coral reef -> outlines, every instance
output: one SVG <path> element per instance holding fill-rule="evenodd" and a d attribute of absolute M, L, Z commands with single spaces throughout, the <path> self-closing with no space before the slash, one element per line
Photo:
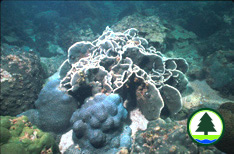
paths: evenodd
<path fill-rule="evenodd" d="M 233 50 L 229 51 L 224 51 L 220 50 L 208 56 L 205 62 L 205 68 L 204 68 L 206 72 L 206 80 L 207 82 L 212 88 L 217 90 L 224 95 L 228 96 L 229 94 L 234 95 L 234 63 L 233 65 L 234 58 L 234 54 Z"/>
<path fill-rule="evenodd" d="M 221 105 L 218 110 L 221 115 L 223 118 L 225 123 L 225 127 L 224 134 L 220 141 L 219 142 L 215 144 L 215 148 L 216 147 L 220 150 L 226 153 L 232 153 L 234 150 L 233 144 L 234 132 L 233 127 L 234 129 L 234 124 L 232 120 L 234 119 L 234 103 L 230 102 L 226 102 Z"/>
<path fill-rule="evenodd" d="M 6 44 L 2 44 L 1 49 L 1 91 L 0 96 L 1 104 L 0 115 L 10 115 L 14 116 L 26 110 L 34 107 L 34 101 L 36 100 L 40 90 L 41 90 L 43 82 L 44 82 L 45 74 L 42 68 L 39 57 L 35 53 L 31 52 L 24 52 L 19 48 L 15 46 L 10 46 Z"/>
<path fill-rule="evenodd" d="M 131 147 L 131 130 L 126 124 L 124 127 L 123 123 L 127 117 L 127 110 L 123 107 L 122 100 L 120 96 L 116 94 L 111 94 L 107 96 L 104 94 L 96 94 L 95 96 L 90 98 L 86 99 L 85 103 L 81 107 L 81 108 L 74 112 L 70 121 L 73 125 L 73 140 L 78 144 L 82 151 L 88 151 L 91 153 L 104 153 L 102 152 L 111 153 L 116 153 L 119 149 L 124 147 L 128 149 Z"/>
<path fill-rule="evenodd" d="M 18 116 L 24 115 L 28 117 L 30 122 L 31 122 L 36 125 L 41 129 L 44 131 L 48 131 L 58 133 L 60 133 L 66 130 L 70 125 L 69 121 L 71 117 L 73 112 L 75 111 L 78 106 L 78 102 L 73 98 L 71 96 L 67 95 L 64 89 L 59 88 L 59 85 L 60 81 L 58 78 L 58 73 L 49 78 L 49 80 L 41 91 L 35 103 L 35 109 L 32 109 L 22 113 Z"/>
<path fill-rule="evenodd" d="M 139 30 L 140 35 L 148 40 L 150 45 L 154 46 L 158 50 L 165 54 L 168 57 L 173 58 L 180 57 L 186 59 L 190 67 L 187 74 L 190 77 L 199 79 L 204 78 L 203 72 L 202 71 L 203 57 L 198 54 L 198 50 L 196 45 L 197 35 L 192 32 L 185 29 L 177 24 L 172 24 L 157 15 L 153 15 L 147 18 L 138 14 L 134 14 L 124 18 L 120 21 L 115 24 L 111 27 L 113 30 L 120 31 L 126 31 L 129 27 L 133 27 Z"/>
<path fill-rule="evenodd" d="M 219 112 L 223 115 L 226 125 L 225 137 L 215 146 L 224 152 L 231 153 L 233 135 L 231 119 L 233 119 L 233 111 L 234 81 L 233 65 L 234 35 L 234 6 L 232 2 L 137 2 L 120 2 L 116 1 L 102 2 L 26 2 L 5 2 L 1 3 L 1 74 L 0 115 L 26 115 L 31 122 L 44 131 L 48 131 L 55 135 L 57 141 L 61 139 L 61 153 L 126 153 L 130 152 L 137 153 L 221 153 L 211 146 L 205 148 L 194 145 L 186 135 L 185 127 L 186 119 L 195 110 L 205 107 L 216 109 L 220 106 Z M 25 117 L 1 117 L 1 122 L 5 121 L 1 127 L 1 153 L 56 153 L 57 148 L 50 136 L 30 124 Z M 41 90 L 44 78 L 48 77 L 53 75 Z M 105 25 L 113 25 L 109 27 L 100 35 Z M 175 120 L 185 120 L 177 122 L 171 121 L 170 118 Z M 137 140 L 132 142 L 130 135 Z M 35 53 L 41 56 L 40 59 Z M 231 102 L 220 105 L 224 102 Z M 157 118 L 166 118 L 162 120 Z"/>
<path fill-rule="evenodd" d="M 188 64 L 183 58 L 167 58 L 153 47 L 148 47 L 148 43 L 146 39 L 138 36 L 138 30 L 133 28 L 127 30 L 123 33 L 117 32 L 113 32 L 108 26 L 101 36 L 96 40 L 92 42 L 79 42 L 73 45 L 69 50 L 68 61 L 64 62 L 60 69 L 61 82 L 61 86 L 67 89 L 68 93 L 81 100 L 100 92 L 108 94 L 109 93 L 119 93 L 126 103 L 128 109 L 137 107 L 148 120 L 157 119 L 160 115 L 163 106 L 167 116 L 173 115 L 179 111 L 182 105 L 181 96 L 180 92 L 186 89 L 188 81 L 184 75 L 188 70 Z M 82 51 L 83 54 L 85 49 L 89 53 L 89 57 L 81 58 L 76 52 Z M 81 59 L 78 61 L 74 61 L 71 59 Z M 72 65 L 72 69 L 68 69 Z"/>
<path fill-rule="evenodd" d="M 17 118 L 15 117 L 5 116 L 1 116 L 0 119 L 1 124 L 0 133 L 1 141 L 0 143 L 1 153 L 8 154 L 26 154 L 47 153 L 59 153 L 58 147 L 53 138 L 49 133 L 45 133 L 29 122 L 26 116 L 22 116 Z"/>

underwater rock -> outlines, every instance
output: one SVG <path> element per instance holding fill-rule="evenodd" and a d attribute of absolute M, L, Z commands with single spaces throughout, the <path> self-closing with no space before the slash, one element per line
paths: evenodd
<path fill-rule="evenodd" d="M 95 96 L 85 100 L 85 103 L 81 107 L 81 108 L 74 112 L 70 121 L 73 125 L 73 140 L 78 144 L 82 151 L 86 149 L 91 153 L 102 153 L 111 150 L 117 151 L 119 148 L 126 147 L 128 150 L 131 146 L 131 129 L 126 125 L 124 126 L 123 124 L 127 117 L 127 110 L 123 106 L 122 98 L 117 94 L 112 94 L 108 95 L 102 94 L 96 94 Z"/>
<path fill-rule="evenodd" d="M 42 57 L 40 58 L 42 66 L 46 73 L 46 76 L 47 78 L 51 76 L 58 71 L 58 69 L 63 62 L 66 58 L 66 56 L 62 55 L 56 55 L 58 56 L 47 58 L 49 57 Z"/>
<path fill-rule="evenodd" d="M 206 72 L 206 80 L 207 82 L 211 87 L 212 88 L 219 91 L 222 94 L 227 96 L 230 95 L 234 95 L 234 62 L 233 64 L 234 58 L 234 50 L 226 51 L 219 50 L 207 57 L 206 61 L 205 62 L 204 68 Z"/>
<path fill-rule="evenodd" d="M 66 30 L 66 25 L 63 30 L 62 28 L 60 31 L 56 31 L 56 37 L 55 37 L 59 46 L 62 47 L 65 52 L 70 46 L 70 45 L 75 43 L 76 42 L 84 40 L 87 41 L 91 41 L 97 38 L 98 36 L 95 35 L 91 28 L 82 28 L 78 26 L 80 25 L 74 24 L 73 24 L 71 28 L 67 29 Z M 69 22 L 71 22 L 70 19 Z"/>
<path fill-rule="evenodd" d="M 151 120 L 148 124 L 147 130 L 143 131 L 137 131 L 135 141 L 132 148 L 132 152 L 133 154 L 138 153 L 189 153 L 193 154 L 200 153 L 214 153 L 221 154 L 222 152 L 211 146 L 207 147 L 198 147 L 190 138 L 187 133 L 186 122 L 187 121 L 183 121 L 175 122 L 169 119 L 164 120 L 160 119 L 152 121 Z"/>
<path fill-rule="evenodd" d="M 51 10 L 47 11 L 41 12 L 35 15 L 35 20 L 40 20 L 37 22 L 43 22 L 47 21 L 48 22 L 52 22 L 52 20 L 56 20 L 60 16 L 58 12 L 54 10 Z"/>
<path fill-rule="evenodd" d="M 35 47 L 34 47 L 38 53 L 39 53 L 41 57 L 49 57 L 56 56 L 56 54 L 52 52 L 55 52 L 53 51 L 49 51 L 49 45 L 51 44 L 50 39 L 51 41 L 52 37 L 50 33 L 46 33 L 42 31 L 43 32 L 38 32 L 35 37 Z"/>
<path fill-rule="evenodd" d="M 74 145 L 74 142 L 72 138 L 73 131 L 71 130 L 67 132 L 61 136 L 59 144 L 59 148 L 61 153 L 63 154 L 70 146 Z"/>
<path fill-rule="evenodd" d="M 44 131 L 48 131 L 58 133 L 65 131 L 70 125 L 69 121 L 71 117 L 73 112 L 77 109 L 78 105 L 78 102 L 64 91 L 64 89 L 59 87 L 60 80 L 58 78 L 58 73 L 56 73 L 56 74 L 49 78 L 49 80 L 45 85 L 41 91 L 35 103 L 35 109 L 32 109 L 22 113 L 18 116 L 24 115 L 28 117 L 30 122 L 37 126 Z"/>
<path fill-rule="evenodd" d="M 1 126 L 1 131 L 0 135 L 1 139 L 0 147 L 1 149 L 1 153 L 8 154 L 21 154 L 42 153 L 59 153 L 58 145 L 55 142 L 54 138 L 48 133 L 46 133 L 37 128 L 36 126 L 31 124 L 26 116 L 16 117 L 5 116 L 1 116 L 0 118 Z"/>
<path fill-rule="evenodd" d="M 138 131 L 136 134 L 135 142 L 133 146 L 133 153 L 170 153 L 184 153 L 189 151 L 192 153 L 197 153 L 198 151 L 198 147 L 192 141 L 189 137 L 187 133 L 186 128 L 185 126 L 182 126 L 175 122 L 167 122 L 161 119 L 159 119 L 154 121 L 150 121 L 148 124 L 147 130 L 143 131 Z"/>
<path fill-rule="evenodd" d="M 215 148 L 216 147 L 220 150 L 226 153 L 232 153 L 234 150 L 233 144 L 234 132 L 233 127 L 234 129 L 234 122 L 233 124 L 234 114 L 234 103 L 229 102 L 225 102 L 227 103 L 224 103 L 219 107 L 218 112 L 220 113 L 223 118 L 225 123 L 225 127 L 224 134 L 220 141 L 219 142 L 215 144 Z"/>
<path fill-rule="evenodd" d="M 18 43 L 18 44 L 22 44 L 22 42 L 19 41 L 19 38 L 17 36 L 4 36 L 2 39 L 3 39 L 4 42 L 6 42 L 12 45 L 12 44 L 15 44 L 16 45 Z M 19 42 L 20 42 L 20 43 Z"/>
<path fill-rule="evenodd" d="M 131 120 L 131 124 L 130 127 L 132 131 L 132 136 L 135 136 L 135 133 L 139 130 L 146 130 L 147 128 L 148 121 L 145 117 L 141 112 L 139 109 L 135 109 L 131 111 L 129 115 L 129 119 Z"/>
<path fill-rule="evenodd" d="M 0 115 L 10 115 L 14 116 L 26 110 L 34 107 L 34 101 L 36 100 L 44 82 L 45 74 L 43 70 L 38 56 L 32 52 L 27 52 L 21 51 L 21 49 L 15 46 L 10 46 L 6 44 L 2 44 L 1 49 L 1 91 L 0 96 L 1 104 Z"/>
<path fill-rule="evenodd" d="M 52 35 L 49 33 L 38 32 L 38 33 L 35 38 L 35 46 L 34 46 L 40 55 L 42 57 L 46 57 L 48 58 L 56 56 L 66 56 L 66 54 L 62 48 L 63 47 L 61 47 L 55 42 L 51 41 L 51 38 L 52 40 L 54 36 L 50 36 Z"/>
<path fill-rule="evenodd" d="M 178 41 L 183 40 L 192 40 L 197 38 L 196 34 L 193 33 L 193 32 L 185 30 L 185 29 L 178 25 L 173 25 L 173 30 L 171 31 L 170 32 L 167 37 L 167 39 L 170 39 Z"/>
<path fill-rule="evenodd" d="M 40 12 L 36 14 L 34 14 L 34 16 L 33 21 L 32 19 L 34 25 L 37 25 L 33 28 L 35 29 L 37 33 L 43 32 L 44 33 L 49 35 L 47 36 L 54 37 L 53 35 L 55 32 L 57 28 L 55 27 L 58 26 L 60 23 L 62 18 L 60 16 L 59 12 L 58 12 L 55 10 L 47 10 L 49 11 Z M 54 40 L 52 39 L 48 39 L 48 38 L 45 40 Z"/>
<path fill-rule="evenodd" d="M 198 48 L 199 54 L 205 57 L 206 57 L 216 52 L 217 51 L 222 50 L 224 51 L 231 50 L 233 51 L 234 50 L 233 43 L 234 45 L 233 34 L 234 36 L 233 23 L 232 25 L 226 26 L 224 27 L 220 30 L 216 32 L 212 35 L 207 38 L 208 39 L 202 40 L 198 40 L 196 43 L 196 47 Z M 232 12 L 231 14 L 233 14 Z"/>
<path fill-rule="evenodd" d="M 164 23 L 168 28 L 167 34 L 165 40 L 166 47 L 163 53 L 169 57 L 178 57 L 185 58 L 190 67 L 189 68 L 187 75 L 192 79 L 203 79 L 204 75 L 202 70 L 203 66 L 203 58 L 198 52 L 200 51 L 197 49 L 197 45 L 196 43 L 198 39 L 197 35 L 190 31 L 188 31 L 182 27 L 176 24 L 170 24 L 164 21 Z"/>
<path fill-rule="evenodd" d="M 175 110 L 170 112 L 168 115 L 169 116 L 178 112 L 182 105 L 181 96 L 179 93 L 186 89 L 188 81 L 184 75 L 188 70 L 188 64 L 183 58 L 167 58 L 153 47 L 148 47 L 148 41 L 145 39 L 138 36 L 138 30 L 134 28 L 128 29 L 124 33 L 118 32 L 113 32 L 108 26 L 101 36 L 96 40 L 92 42 L 78 42 L 71 47 L 68 52 L 71 56 L 71 49 L 75 53 L 83 49 L 90 54 L 86 57 L 79 59 L 79 55 L 73 55 L 74 60 L 71 61 L 72 67 L 68 72 L 69 65 L 68 63 L 70 58 L 68 55 L 68 62 L 64 62 L 60 70 L 61 78 L 61 87 L 65 87 L 68 93 L 82 102 L 86 98 L 94 95 L 98 93 L 119 93 L 126 103 L 127 109 L 130 111 L 135 108 L 139 108 L 147 120 L 153 120 L 158 118 L 164 105 L 164 101 L 161 95 L 160 91 L 166 84 L 170 85 L 168 89 L 178 89 L 170 93 L 176 101 L 173 104 L 167 103 L 172 105 L 171 109 L 175 107 Z M 168 94 L 164 93 L 166 98 Z"/>
<path fill-rule="evenodd" d="M 130 28 L 128 27 L 133 27 L 139 30 L 139 34 L 149 41 L 149 42 L 155 46 L 159 47 L 163 46 L 165 39 L 167 30 L 168 30 L 161 22 L 159 19 L 159 17 L 154 15 L 146 18 L 145 16 L 142 16 L 138 14 L 132 14 L 134 15 L 127 16 L 115 24 L 111 27 L 114 31 L 118 31 L 123 32 Z"/>

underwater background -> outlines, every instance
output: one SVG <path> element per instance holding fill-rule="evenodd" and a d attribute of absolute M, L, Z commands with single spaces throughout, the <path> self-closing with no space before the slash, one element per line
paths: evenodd
<path fill-rule="evenodd" d="M 133 153 L 210 153 L 218 154 L 234 152 L 234 133 L 233 128 L 234 108 L 234 3 L 230 1 L 211 1 L 207 2 L 181 1 L 166 2 L 162 1 L 1 1 L 1 91 L 0 98 L 1 104 L 0 113 L 1 117 L 0 140 L 1 154 L 54 153 L 76 154 L 83 153 L 118 153 L 122 154 Z M 225 131 L 222 139 L 216 145 L 204 147 L 196 145 L 189 137 L 187 133 L 187 119 L 196 110 L 201 108 L 211 108 L 217 110 L 222 116 L 225 122 Z"/>

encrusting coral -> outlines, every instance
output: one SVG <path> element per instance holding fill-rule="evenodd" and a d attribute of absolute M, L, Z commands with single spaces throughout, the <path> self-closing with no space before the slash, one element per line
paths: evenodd
<path fill-rule="evenodd" d="M 35 126 L 31 124 L 26 116 L 16 117 L 5 116 L 1 116 L 0 119 L 1 124 L 0 133 L 1 141 L 0 143 L 1 153 L 8 154 L 29 154 L 48 153 L 46 154 L 58 153 L 58 147 L 55 142 L 55 141 L 51 135 L 42 131 Z"/>

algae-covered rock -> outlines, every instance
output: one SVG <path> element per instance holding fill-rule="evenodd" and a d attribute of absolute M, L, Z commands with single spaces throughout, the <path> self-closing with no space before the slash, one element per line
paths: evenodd
<path fill-rule="evenodd" d="M 58 153 L 58 147 L 55 143 L 55 141 L 53 137 L 48 133 L 46 133 L 42 131 L 35 126 L 33 126 L 29 121 L 28 123 L 28 119 L 26 116 L 16 117 L 5 116 L 1 116 L 0 118 L 1 124 L 1 128 L 0 135 L 1 139 L 0 143 L 1 149 L 1 153 L 8 154 L 36 154 L 45 152 L 46 153 Z"/>
<path fill-rule="evenodd" d="M 14 116 L 34 107 L 34 101 L 36 100 L 44 82 L 44 72 L 41 65 L 39 57 L 35 53 L 31 52 L 25 52 L 20 48 L 16 46 L 10 46 L 6 44 L 1 44 L 1 67 L 0 71 L 1 73 L 1 87 L 0 98 L 1 102 L 0 115 L 7 115 Z"/>
<path fill-rule="evenodd" d="M 168 30 L 162 23 L 162 21 L 160 21 L 159 17 L 154 15 L 155 16 L 153 16 L 146 18 L 143 16 L 138 15 L 140 14 L 132 14 L 134 15 L 127 16 L 115 24 L 111 27 L 114 31 L 124 31 L 128 29 L 129 27 L 133 27 L 139 30 L 140 35 L 141 35 L 146 39 L 152 44 L 157 45 L 156 47 L 161 47 L 165 41 L 166 33 Z"/>
<path fill-rule="evenodd" d="M 232 50 L 225 51 L 221 50 L 219 50 L 208 56 L 206 59 L 204 68 L 206 72 L 206 80 L 207 82 L 210 86 L 212 88 L 219 91 L 222 94 L 227 96 L 229 95 L 233 95 L 234 93 L 234 79 L 234 62 L 233 64 L 234 56 L 234 51 Z"/>
<path fill-rule="evenodd" d="M 164 153 L 174 153 L 172 154 L 179 153 L 189 153 L 193 154 L 202 153 L 209 153 L 222 154 L 222 152 L 218 150 L 214 147 L 212 146 L 204 147 L 200 147 L 195 144 L 189 137 L 187 133 L 186 126 L 186 121 L 180 121 L 176 122 L 168 118 L 166 120 L 158 119 L 159 120 L 150 121 L 148 124 L 147 130 L 144 131 L 140 130 L 136 133 L 135 141 L 132 147 L 132 151 L 131 152 L 132 154 L 145 153 Z"/>
<path fill-rule="evenodd" d="M 165 121 L 161 119 L 157 119 L 159 120 L 151 121 L 148 123 L 148 127 L 146 131 L 138 131 L 136 134 L 136 138 L 135 143 L 133 146 L 133 153 L 182 153 L 186 153 L 186 152 L 190 153 L 195 153 L 199 152 L 197 147 L 191 140 L 188 136 L 186 132 L 186 127 L 179 124 L 168 119 Z"/>

